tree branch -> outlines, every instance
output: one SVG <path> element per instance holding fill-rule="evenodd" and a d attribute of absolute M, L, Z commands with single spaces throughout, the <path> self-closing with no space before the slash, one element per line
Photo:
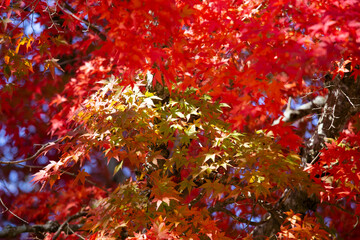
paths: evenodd
<path fill-rule="evenodd" d="M 87 214 L 86 212 L 80 212 L 70 217 L 64 222 L 63 222 L 55 233 L 52 239 L 52 240 L 56 240 L 60 234 L 63 230 L 67 229 L 73 232 L 73 231 L 70 227 L 69 222 L 71 222 L 71 221 L 81 217 L 84 216 L 88 215 Z"/>
<path fill-rule="evenodd" d="M 34 159 L 41 154 L 43 150 L 44 150 L 48 147 L 53 145 L 58 142 L 62 140 L 62 138 L 60 138 L 52 142 L 49 142 L 45 144 L 41 145 L 40 149 L 33 155 L 27 158 L 15 161 L 0 161 L 0 164 L 5 164 L 9 165 L 13 164 L 17 164 L 28 161 Z"/>
<path fill-rule="evenodd" d="M 22 233 L 28 232 L 33 233 L 37 233 L 37 234 L 41 233 L 50 232 L 54 232 L 58 229 L 59 225 L 56 221 L 49 221 L 45 224 L 41 225 L 25 225 L 14 227 L 7 226 L 4 229 L 0 231 L 0 237 L 5 238 L 13 238 Z"/>
<path fill-rule="evenodd" d="M 79 230 L 83 225 L 84 224 L 73 224 L 69 225 L 69 222 L 81 217 L 85 216 L 88 214 L 84 212 L 80 212 L 68 218 L 64 223 L 60 225 L 57 221 L 49 221 L 45 224 L 39 225 L 31 225 L 25 224 L 21 226 L 11 227 L 12 226 L 7 226 L 2 230 L 0 232 L 0 238 L 13 238 L 22 233 L 33 233 L 41 235 L 44 233 L 55 233 L 53 239 L 55 239 L 60 235 L 61 231 L 71 232 L 72 233 Z"/>
<path fill-rule="evenodd" d="M 231 198 L 225 200 L 221 202 L 216 202 L 214 206 L 211 207 L 207 210 L 211 213 L 216 212 L 222 212 L 226 214 L 235 220 L 239 222 L 244 223 L 248 225 L 258 226 L 267 222 L 269 218 L 266 218 L 261 221 L 257 222 L 249 220 L 250 219 L 240 217 L 235 214 L 226 208 L 227 205 L 231 204 L 236 203 L 238 199 L 244 199 L 242 198 L 244 197 L 240 197 L 237 199 Z"/>
<path fill-rule="evenodd" d="M 108 194 L 110 194 L 110 193 L 107 189 L 92 181 L 85 178 L 85 182 L 86 182 L 102 190 Z M 72 173 L 65 170 L 61 170 L 61 168 L 59 171 L 70 176 L 76 177 L 78 175 L 73 173 Z"/>
<path fill-rule="evenodd" d="M 4 203 L 0 197 L 0 201 L 1 205 L 6 209 L 3 211 L 1 212 L 3 213 L 8 211 L 9 212 L 14 216 L 20 220 L 28 224 L 28 222 L 11 211 Z"/>
<path fill-rule="evenodd" d="M 269 220 L 266 219 L 259 222 L 255 222 L 238 216 L 229 210 L 222 206 L 213 206 L 215 207 L 210 207 L 209 210 L 210 213 L 217 212 L 223 212 L 235 220 L 241 223 L 244 223 L 250 225 L 257 226 L 263 224 Z"/>
<path fill-rule="evenodd" d="M 106 37 L 99 29 L 100 27 L 90 23 L 90 22 L 84 19 L 81 19 L 74 14 L 76 12 L 68 3 L 64 2 L 64 7 L 60 4 L 57 2 L 56 1 L 57 6 L 64 12 L 68 14 L 77 20 L 83 23 L 96 34 L 100 37 L 101 40 L 106 41 L 107 38 Z"/>
<path fill-rule="evenodd" d="M 315 113 L 320 114 L 326 102 L 327 98 L 327 96 L 323 97 L 324 96 L 317 96 L 316 98 L 309 102 L 302 105 L 295 110 L 291 109 L 290 105 L 291 103 L 291 97 L 289 100 L 288 105 L 285 111 L 284 112 L 284 116 L 281 117 L 277 119 L 273 122 L 273 125 L 276 125 L 280 123 L 280 121 L 287 122 L 293 122 L 298 120 L 308 115 L 313 114 Z"/>

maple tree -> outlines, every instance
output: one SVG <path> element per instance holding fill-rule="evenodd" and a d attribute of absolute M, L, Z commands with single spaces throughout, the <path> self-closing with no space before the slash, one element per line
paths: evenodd
<path fill-rule="evenodd" d="M 53 1 L 31 0 L 2 0 L 1 8 L 0 89 L 0 117 L 1 183 L 0 202 L 2 210 L 0 237 L 17 238 L 66 239 L 276 239 L 355 239 L 360 233 L 358 222 L 360 207 L 358 197 L 360 185 L 360 93 L 359 69 L 360 59 L 360 5 L 359 1 L 251 0 L 243 1 L 213 0 L 141 0 L 113 1 L 75 0 Z"/>

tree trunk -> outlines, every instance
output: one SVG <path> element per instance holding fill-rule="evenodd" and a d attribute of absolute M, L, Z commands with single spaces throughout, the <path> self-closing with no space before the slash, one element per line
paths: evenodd
<path fill-rule="evenodd" d="M 302 159 L 302 163 L 304 167 L 316 163 L 319 158 L 320 150 L 324 147 L 324 143 L 327 138 L 336 138 L 342 130 L 352 115 L 359 111 L 360 99 L 360 82 L 359 77 L 356 82 L 350 73 L 341 78 L 338 75 L 333 81 L 329 75 L 325 77 L 329 86 L 329 93 L 325 103 L 316 129 L 312 136 L 306 143 L 301 155 Z M 306 192 L 302 190 L 300 185 L 296 190 L 287 189 L 283 194 L 281 198 L 275 205 L 272 212 L 264 216 L 263 220 L 268 219 L 265 223 L 256 227 L 253 232 L 254 239 L 259 240 L 269 237 L 275 240 L 276 233 L 280 231 L 280 227 L 285 219 L 285 212 L 291 210 L 297 213 L 305 214 L 309 210 L 315 211 L 318 203 L 318 201 L 315 196 L 308 196 Z"/>

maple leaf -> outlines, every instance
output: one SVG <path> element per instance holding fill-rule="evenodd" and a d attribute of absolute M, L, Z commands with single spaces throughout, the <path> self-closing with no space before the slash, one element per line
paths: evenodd
<path fill-rule="evenodd" d="M 204 238 L 215 239 L 249 238 L 267 228 L 285 238 L 306 239 L 330 237 L 356 239 L 360 232 L 348 220 L 351 212 L 355 221 L 360 212 L 357 197 L 360 191 L 359 156 L 359 131 L 358 97 L 359 87 L 350 75 L 357 77 L 359 73 L 360 6 L 356 0 L 334 1 L 295 1 L 291 0 L 269 1 L 182 1 L 150 0 L 118 1 L 64 1 L 48 4 L 43 1 L 17 1 L 2 0 L 1 60 L 0 97 L 0 154 L 6 158 L 31 155 L 37 149 L 35 143 L 43 143 L 54 137 L 58 138 L 57 144 L 43 149 L 50 163 L 33 176 L 33 182 L 42 183 L 43 193 L 13 194 L 10 199 L 2 198 L 6 206 L 15 198 L 14 209 L 29 217 L 30 227 L 55 219 L 58 223 L 68 222 L 77 211 L 90 211 L 84 239 L 117 238 L 125 233 L 140 239 Z M 270 209 L 280 205 L 289 210 L 288 202 L 320 218 L 289 211 L 287 225 L 271 226 L 271 220 L 252 225 L 240 223 L 239 213 L 251 222 L 252 217 L 263 218 L 265 211 L 260 207 L 264 202 Z M 0 177 L 8 178 L 13 186 L 23 182 L 32 166 L 24 165 L 15 169 L 11 163 L 3 162 L 8 165 L 0 173 Z M 298 187 L 308 193 L 320 196 L 322 203 L 318 210 L 308 209 L 308 201 L 300 201 L 291 194 Z M 296 122 L 273 124 L 283 110 L 290 97 L 295 99 L 300 108 L 290 111 Z M 80 170 L 74 180 L 62 172 L 64 167 L 76 169 L 85 165 L 102 186 L 92 186 L 84 169 Z M 327 95 L 326 106 L 318 105 L 304 111 L 303 102 L 309 103 L 313 97 Z M 124 176 L 131 178 L 120 184 L 108 173 L 120 171 L 123 164 Z M 304 171 L 300 156 L 304 159 L 311 153 L 315 157 Z M 230 212 L 210 212 L 210 207 L 220 205 Z M 122 162 L 113 168 L 105 164 L 113 158 Z M 62 238 L 73 238 L 77 233 L 67 236 L 62 232 Z M 97 187 L 105 187 L 110 193 L 101 192 Z M 331 144 L 324 143 L 324 139 L 334 138 Z M 45 182 L 58 189 L 44 188 Z M 334 96 L 339 87 L 344 92 Z M 337 138 L 342 128 L 345 132 Z M 280 215 L 287 214 L 278 209 Z"/>
<path fill-rule="evenodd" d="M 42 182 L 48 179 L 49 175 L 47 171 L 45 170 L 40 170 L 40 171 L 34 174 L 32 180 L 30 181 L 35 183 L 39 182 Z"/>
<path fill-rule="evenodd" d="M 78 183 L 79 180 L 83 186 L 85 182 L 85 177 L 89 177 L 90 175 L 86 172 L 85 171 L 83 168 L 81 171 L 79 171 L 76 177 L 73 182 L 73 185 L 77 185 Z"/>
<path fill-rule="evenodd" d="M 55 68 L 55 67 L 62 71 L 63 73 L 64 71 L 61 67 L 57 62 L 59 59 L 55 59 L 53 58 L 48 60 L 47 60 L 45 64 L 45 70 L 48 69 L 50 70 L 51 76 L 54 78 L 52 79 L 56 79 Z"/>
<path fill-rule="evenodd" d="M 156 235 L 157 239 L 170 239 L 169 230 L 166 226 L 164 222 L 158 223 L 153 222 L 152 230 Z"/>
<path fill-rule="evenodd" d="M 161 171 L 156 171 L 158 172 L 153 173 L 152 177 L 154 182 L 154 186 L 153 186 L 151 195 L 155 198 L 151 201 L 156 203 L 156 209 L 158 209 L 163 202 L 170 206 L 170 200 L 180 201 L 178 195 L 180 194 L 176 191 L 174 187 L 176 186 L 174 182 L 169 178 L 163 178 L 159 176 L 160 172 Z"/>

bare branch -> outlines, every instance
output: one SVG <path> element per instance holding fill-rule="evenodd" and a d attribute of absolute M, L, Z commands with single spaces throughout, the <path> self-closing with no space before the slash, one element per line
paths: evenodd
<path fill-rule="evenodd" d="M 9 212 L 14 216 L 20 220 L 26 223 L 26 224 L 30 224 L 28 222 L 14 213 L 8 208 L 7 207 L 4 203 L 0 197 L 0 201 L 1 205 L 6 209 L 1 213 L 3 213 L 7 211 Z"/>
<path fill-rule="evenodd" d="M 62 231 L 66 229 L 72 229 L 68 227 L 70 227 L 69 222 L 70 222 L 83 216 L 85 216 L 88 214 L 85 212 L 80 212 L 70 217 L 64 222 L 63 222 L 55 233 L 52 239 L 52 240 L 56 240 Z"/>
<path fill-rule="evenodd" d="M 110 194 L 110 192 L 106 189 L 102 187 L 96 183 L 92 181 L 85 178 L 85 182 L 86 182 L 104 191 L 108 194 Z M 42 166 L 26 165 L 21 164 L 17 163 L 16 165 L 23 166 L 21 167 L 26 167 L 32 169 L 30 168 L 34 168 L 38 169 L 43 168 Z M 73 173 L 63 170 L 60 169 L 59 171 L 70 176 L 76 177 L 77 175 Z"/>
<path fill-rule="evenodd" d="M 235 220 L 241 223 L 244 223 L 250 225 L 257 226 L 263 224 L 268 221 L 267 219 L 257 222 L 252 221 L 247 219 L 248 218 L 243 218 L 238 216 L 226 208 L 225 203 L 221 202 L 217 202 L 214 207 L 211 207 L 208 209 L 210 213 L 217 212 L 222 212 L 226 214 Z"/>
<path fill-rule="evenodd" d="M 317 96 L 315 99 L 309 102 L 302 105 L 295 110 L 291 109 L 290 105 L 291 103 L 291 98 L 290 98 L 286 109 L 284 112 L 284 116 L 279 118 L 278 119 L 274 121 L 273 125 L 276 125 L 280 123 L 280 121 L 287 122 L 293 122 L 298 120 L 308 115 L 316 113 L 320 114 L 324 105 L 325 105 L 327 99 L 327 95 L 326 97 L 321 96 Z"/>
<path fill-rule="evenodd" d="M 86 179 L 85 180 L 85 181 L 94 186 L 104 191 L 108 194 L 110 194 L 110 192 L 96 183 L 90 180 Z M 76 177 L 77 175 L 73 173 L 63 170 L 58 170 L 61 172 L 70 176 Z"/>
<path fill-rule="evenodd" d="M 92 24 L 88 21 L 80 18 L 75 15 L 76 11 L 68 4 L 66 2 L 62 3 L 64 4 L 64 7 L 60 5 L 57 1 L 57 6 L 64 12 L 68 14 L 74 18 L 75 19 L 85 24 L 89 28 L 85 31 L 89 31 L 87 30 L 90 29 L 94 32 L 99 36 L 101 40 L 106 41 L 106 36 L 98 29 L 101 28 L 97 26 L 93 24 Z"/>
<path fill-rule="evenodd" d="M 5 164 L 9 165 L 13 164 L 17 164 L 28 161 L 34 159 L 41 154 L 43 150 L 44 150 L 48 147 L 49 147 L 62 140 L 62 138 L 60 138 L 56 140 L 52 142 L 51 142 L 41 145 L 40 149 L 33 155 L 27 158 L 15 161 L 0 161 L 0 164 Z"/>
<path fill-rule="evenodd" d="M 41 0 L 35 0 L 37 1 L 36 2 L 34 6 L 26 15 L 22 20 L 18 22 L 16 26 L 10 31 L 10 35 L 12 35 L 13 31 L 19 27 L 27 18 L 30 14 L 34 13 L 35 9 L 40 1 Z M 34 0 L 33 2 L 31 2 L 27 7 L 23 8 L 26 9 L 35 2 Z"/>
<path fill-rule="evenodd" d="M 0 238 L 13 238 L 23 233 L 33 233 L 41 235 L 45 233 L 55 233 L 53 239 L 56 239 L 62 231 L 64 231 L 71 234 L 80 229 L 83 225 L 84 224 L 71 224 L 70 226 L 69 222 L 79 218 L 87 215 L 88 214 L 84 212 L 80 212 L 68 218 L 64 223 L 60 225 L 57 221 L 49 221 L 45 224 L 33 225 L 25 224 L 21 226 L 11 227 L 12 226 L 7 226 L 0 231 Z"/>
<path fill-rule="evenodd" d="M 0 237 L 3 238 L 13 238 L 22 233 L 28 232 L 31 233 L 37 233 L 37 234 L 49 232 L 49 233 L 54 232 L 58 229 L 59 225 L 56 221 L 49 221 L 45 224 L 41 225 L 25 225 L 14 227 L 7 226 L 2 230 L 0 232 Z"/>

